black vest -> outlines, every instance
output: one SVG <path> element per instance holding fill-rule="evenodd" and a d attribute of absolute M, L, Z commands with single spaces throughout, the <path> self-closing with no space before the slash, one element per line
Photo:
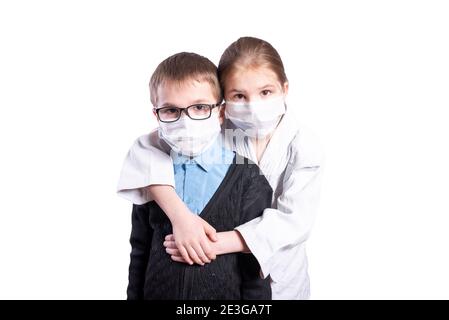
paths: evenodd
<path fill-rule="evenodd" d="M 264 280 L 260 278 L 260 266 L 252 254 L 242 253 L 236 253 L 217 256 L 216 260 L 204 266 L 186 264 L 174 262 L 166 252 L 163 244 L 165 236 L 172 233 L 171 223 L 165 214 L 154 201 L 142 205 L 133 205 L 133 225 L 131 239 L 132 248 L 128 292 L 128 299 L 176 299 L 201 300 L 218 299 L 222 300 L 235 299 L 271 299 L 270 278 Z M 236 227 L 261 215 L 264 209 L 271 206 L 272 190 L 266 179 L 261 173 L 257 165 L 250 163 L 246 158 L 243 164 L 236 164 L 236 159 L 243 159 L 237 156 L 219 187 L 199 216 L 205 220 L 219 232 L 232 230 Z"/>

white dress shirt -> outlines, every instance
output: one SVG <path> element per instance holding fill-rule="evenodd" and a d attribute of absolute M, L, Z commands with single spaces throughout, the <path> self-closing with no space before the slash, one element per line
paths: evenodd
<path fill-rule="evenodd" d="M 247 139 L 237 139 L 233 142 L 226 133 L 226 129 L 235 129 L 231 122 L 226 121 L 223 135 L 227 147 L 257 163 L 273 189 L 272 207 L 265 210 L 262 216 L 235 228 L 240 232 L 249 248 L 261 265 L 261 274 L 265 277 L 270 275 L 272 282 L 272 291 L 273 299 L 307 299 L 310 295 L 307 258 L 305 244 L 311 230 L 318 207 L 323 160 L 323 153 L 318 139 L 306 128 L 298 125 L 294 117 L 287 111 L 273 134 L 260 162 L 258 162 L 253 144 Z M 174 186 L 173 168 L 168 146 L 158 138 L 157 129 L 149 134 L 139 137 L 129 151 L 123 166 L 118 186 L 118 194 L 137 204 L 148 202 L 152 199 L 143 187 L 154 184 L 164 184 Z"/>

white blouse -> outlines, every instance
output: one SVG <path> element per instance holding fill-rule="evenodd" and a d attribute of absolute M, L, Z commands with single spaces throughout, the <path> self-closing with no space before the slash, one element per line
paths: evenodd
<path fill-rule="evenodd" d="M 265 209 L 263 215 L 236 228 L 240 232 L 249 248 L 260 264 L 263 277 L 270 275 L 272 282 L 272 291 L 273 299 L 307 299 L 310 295 L 310 290 L 305 243 L 311 230 L 318 206 L 323 163 L 323 153 L 318 139 L 306 128 L 298 125 L 291 113 L 287 112 L 282 118 L 258 164 L 273 189 L 272 207 Z M 158 138 L 157 130 L 139 137 L 129 151 L 123 166 L 118 186 L 118 194 L 136 204 L 148 202 L 151 198 L 143 187 L 155 184 L 164 184 L 174 186 L 173 168 L 168 146 Z M 253 144 L 246 139 L 237 139 L 233 143 L 224 132 L 227 147 L 257 163 L 257 159 Z M 236 129 L 228 120 L 224 126 L 229 129 Z"/>

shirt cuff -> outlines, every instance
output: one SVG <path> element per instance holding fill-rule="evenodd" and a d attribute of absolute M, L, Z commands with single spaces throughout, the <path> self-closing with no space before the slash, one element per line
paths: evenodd
<path fill-rule="evenodd" d="M 125 199 L 130 201 L 135 204 L 140 205 L 155 200 L 151 196 L 146 187 L 153 185 L 165 185 L 174 187 L 174 182 L 172 179 L 168 179 L 165 177 L 161 179 L 156 178 L 151 180 L 145 181 L 128 186 L 118 186 L 117 190 L 117 194 L 121 197 Z"/>

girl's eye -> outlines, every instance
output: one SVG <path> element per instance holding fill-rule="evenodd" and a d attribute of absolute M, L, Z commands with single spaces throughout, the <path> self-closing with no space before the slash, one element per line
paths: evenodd
<path fill-rule="evenodd" d="M 235 94 L 234 97 L 235 100 L 240 100 L 245 99 L 245 96 L 242 94 Z"/>
<path fill-rule="evenodd" d="M 267 96 L 271 94 L 272 92 L 269 90 L 264 90 L 260 93 L 264 96 Z"/>

